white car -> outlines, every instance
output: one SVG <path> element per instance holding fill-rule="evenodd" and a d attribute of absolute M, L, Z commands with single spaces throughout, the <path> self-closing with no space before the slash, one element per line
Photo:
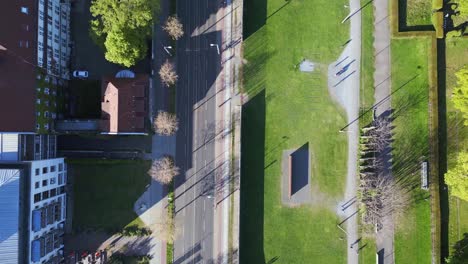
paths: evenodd
<path fill-rule="evenodd" d="M 88 71 L 80 71 L 76 70 L 73 72 L 73 76 L 77 78 L 88 78 Z"/>

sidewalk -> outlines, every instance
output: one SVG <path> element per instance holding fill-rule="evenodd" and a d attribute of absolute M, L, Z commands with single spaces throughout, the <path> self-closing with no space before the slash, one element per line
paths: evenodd
<path fill-rule="evenodd" d="M 168 54 L 164 52 L 163 45 L 169 45 L 170 41 L 167 35 L 162 29 L 161 25 L 165 22 L 169 14 L 169 0 L 162 0 L 160 8 L 159 19 L 154 25 L 153 32 L 152 59 L 152 75 L 149 93 L 149 112 L 150 110 L 149 120 L 151 124 L 158 111 L 163 110 L 167 111 L 169 106 L 168 101 L 169 95 L 168 88 L 162 85 L 158 73 L 160 67 L 168 57 Z M 151 183 L 145 192 L 137 201 L 134 205 L 134 210 L 140 217 L 144 223 L 150 226 L 156 223 L 161 218 L 163 214 L 166 214 L 167 201 L 165 198 L 167 192 L 161 184 L 151 179 Z M 161 136 L 156 134 L 152 136 L 152 150 L 151 154 L 146 155 L 144 159 L 157 159 L 165 155 L 175 156 L 175 136 Z M 166 242 L 159 240 L 156 236 L 152 236 L 150 244 L 150 254 L 152 257 L 150 263 L 166 263 Z"/>
<path fill-rule="evenodd" d="M 373 0 L 374 12 L 374 46 L 375 62 L 374 83 L 375 91 L 374 96 L 375 102 L 379 102 L 388 97 L 388 99 L 382 102 L 376 109 L 376 116 L 387 115 L 391 109 L 391 64 L 390 48 L 391 40 L 391 36 L 389 20 L 389 12 L 388 8 L 389 4 L 389 0 Z M 394 224 L 392 216 L 386 216 L 383 220 L 383 227 L 376 235 L 376 246 L 377 252 L 384 249 L 385 254 L 384 263 L 389 264 L 394 263 Z M 391 169 L 391 164 L 387 164 L 388 177 L 392 178 Z"/>
<path fill-rule="evenodd" d="M 242 0 L 226 0 L 226 7 L 216 14 L 222 22 L 217 25 L 217 30 L 223 30 L 221 50 L 222 48 L 221 60 L 223 71 L 222 77 L 218 86 L 221 91 L 217 96 L 216 102 L 224 102 L 219 106 L 219 110 L 216 115 L 216 120 L 223 120 L 232 125 L 232 129 L 233 137 L 227 136 L 220 142 L 216 148 L 216 156 L 226 153 L 224 158 L 229 164 L 228 182 L 223 188 L 216 198 L 215 225 L 214 257 L 221 263 L 239 263 L 239 237 L 240 167 L 240 122 L 242 99 L 239 89 L 239 71 L 242 60 L 241 48 L 242 46 L 242 16 L 243 4 Z"/>
<path fill-rule="evenodd" d="M 350 22 L 350 41 L 345 48 L 337 60 L 329 65 L 328 78 L 328 84 L 331 94 L 346 111 L 348 123 L 357 119 L 359 110 L 360 75 L 361 55 L 361 12 L 355 12 L 361 8 L 359 0 L 349 0 L 349 11 L 351 15 L 348 21 Z M 357 192 L 357 174 L 358 168 L 357 159 L 358 155 L 359 131 L 359 122 L 353 122 L 343 132 L 347 133 L 348 141 L 348 155 L 347 166 L 346 187 L 344 199 L 340 204 L 343 205 L 347 203 L 355 197 Z M 343 210 L 341 215 L 342 219 L 347 219 L 344 224 L 336 228 L 346 228 L 345 233 L 347 237 L 347 264 L 358 264 L 359 259 L 358 250 L 359 246 L 356 246 L 359 240 L 358 231 L 358 208 L 356 203 L 352 203 Z M 350 65 L 345 76 L 336 75 L 345 65 Z"/>

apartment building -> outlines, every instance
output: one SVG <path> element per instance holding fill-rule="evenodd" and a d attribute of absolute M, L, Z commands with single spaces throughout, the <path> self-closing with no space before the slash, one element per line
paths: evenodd
<path fill-rule="evenodd" d="M 67 168 L 63 158 L 32 161 L 21 161 L 14 163 L 0 163 L 0 220 L 1 224 L 0 241 L 0 263 L 44 263 L 51 264 L 63 262 L 63 239 L 66 214 L 66 196 Z"/>
<path fill-rule="evenodd" d="M 46 134 L 54 130 L 52 121 L 58 116 L 57 98 L 70 76 L 69 62 L 71 50 L 70 45 L 70 13 L 71 5 L 69 0 L 23 0 L 21 1 L 9 1 L 0 8 L 0 61 L 0 101 L 0 132 L 40 133 Z"/>

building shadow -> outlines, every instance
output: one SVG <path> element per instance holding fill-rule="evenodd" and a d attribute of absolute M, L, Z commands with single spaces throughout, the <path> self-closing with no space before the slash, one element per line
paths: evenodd
<path fill-rule="evenodd" d="M 291 195 L 293 195 L 304 187 L 309 184 L 309 144 L 308 142 L 302 146 L 291 154 L 291 159 L 292 159 L 291 163 L 292 168 L 291 169 Z"/>
<path fill-rule="evenodd" d="M 266 24 L 267 14 L 267 0 L 245 0 L 243 6 L 243 38 L 246 39 L 261 28 Z"/>
<path fill-rule="evenodd" d="M 216 96 L 218 92 L 216 88 L 216 80 L 222 69 L 221 62 L 215 48 L 210 48 L 210 43 L 216 43 L 221 37 L 221 31 L 214 31 L 192 37 L 186 35 L 178 47 L 177 63 L 178 67 L 179 79 L 177 83 L 176 110 L 179 120 L 179 127 L 176 142 L 176 163 L 182 172 L 188 171 L 192 166 L 193 156 L 200 146 L 204 148 L 212 149 L 214 154 L 214 146 L 215 140 L 207 140 L 207 134 L 204 130 L 204 123 L 200 124 L 204 120 L 199 120 L 194 125 L 194 119 L 197 113 L 204 112 L 204 119 L 209 120 L 214 120 L 218 106 L 216 103 Z M 175 182 L 176 188 L 180 186 L 186 179 L 183 177 L 178 177 Z M 200 133 L 194 133 L 195 126 Z M 197 146 L 193 146 L 196 139 Z M 208 156 L 207 160 L 212 160 Z M 184 172 L 180 175 L 184 176 Z M 188 31 L 193 30 L 189 28 Z M 197 107 L 200 105 L 204 107 Z"/>
<path fill-rule="evenodd" d="M 194 246 L 189 249 L 181 256 L 175 259 L 172 263 L 175 264 L 181 264 L 189 260 L 193 261 L 200 256 L 199 254 L 202 248 L 200 243 L 196 243 Z"/>
<path fill-rule="evenodd" d="M 265 90 L 260 92 L 243 106 L 242 125 L 241 135 L 245 135 L 241 138 L 241 163 L 240 224 L 240 247 L 239 254 L 240 263 L 265 263 L 265 258 L 263 248 L 264 226 L 264 189 L 265 125 Z"/>
<path fill-rule="evenodd" d="M 463 233 L 463 238 L 455 243 L 453 247 L 453 252 L 450 259 L 452 261 L 449 263 L 466 263 L 468 259 L 468 250 L 466 250 L 468 247 L 468 233 Z"/>

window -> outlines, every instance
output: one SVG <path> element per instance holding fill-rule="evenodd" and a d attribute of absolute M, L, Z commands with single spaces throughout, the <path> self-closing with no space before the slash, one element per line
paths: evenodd
<path fill-rule="evenodd" d="M 54 165 L 55 166 L 51 166 L 50 169 L 51 172 L 55 172 L 56 170 L 56 166 Z"/>
<path fill-rule="evenodd" d="M 35 170 L 35 175 L 38 176 L 40 174 L 40 170 L 41 169 L 37 168 Z"/>
<path fill-rule="evenodd" d="M 60 163 L 58 169 L 59 171 L 63 171 L 63 163 Z"/>
<path fill-rule="evenodd" d="M 47 111 L 45 111 L 44 116 L 46 118 L 50 117 L 49 116 L 49 112 Z M 52 170 L 51 171 L 52 173 Z"/>
<path fill-rule="evenodd" d="M 55 184 L 56 183 L 56 179 L 57 178 L 53 177 L 51 178 L 50 179 L 50 184 Z"/>
<path fill-rule="evenodd" d="M 35 182 L 35 189 L 38 189 L 40 186 L 40 182 Z"/>
<path fill-rule="evenodd" d="M 40 125 L 38 124 L 36 124 L 36 129 L 39 130 L 40 129 Z"/>
<path fill-rule="evenodd" d="M 40 117 L 41 116 L 41 112 L 37 112 L 37 116 Z"/>
<path fill-rule="evenodd" d="M 43 175 L 44 174 L 48 173 L 48 167 L 43 167 L 42 170 Z"/>
<path fill-rule="evenodd" d="M 50 192 L 46 191 L 42 193 L 42 198 L 43 200 L 49 198 L 49 193 Z"/>
<path fill-rule="evenodd" d="M 43 188 L 44 187 L 48 185 L 48 180 L 43 180 L 42 183 Z"/>
<path fill-rule="evenodd" d="M 35 203 L 41 201 L 41 193 L 37 193 L 39 194 L 35 194 L 34 197 L 34 201 Z"/>
<path fill-rule="evenodd" d="M 56 189 L 52 189 L 50 192 L 50 197 L 55 197 L 57 194 L 57 190 Z"/>
<path fill-rule="evenodd" d="M 36 103 L 39 104 L 41 103 L 41 101 L 38 97 L 38 99 L 36 99 Z"/>
<path fill-rule="evenodd" d="M 21 12 L 25 14 L 29 14 L 27 13 L 29 12 L 28 7 L 21 7 Z"/>

